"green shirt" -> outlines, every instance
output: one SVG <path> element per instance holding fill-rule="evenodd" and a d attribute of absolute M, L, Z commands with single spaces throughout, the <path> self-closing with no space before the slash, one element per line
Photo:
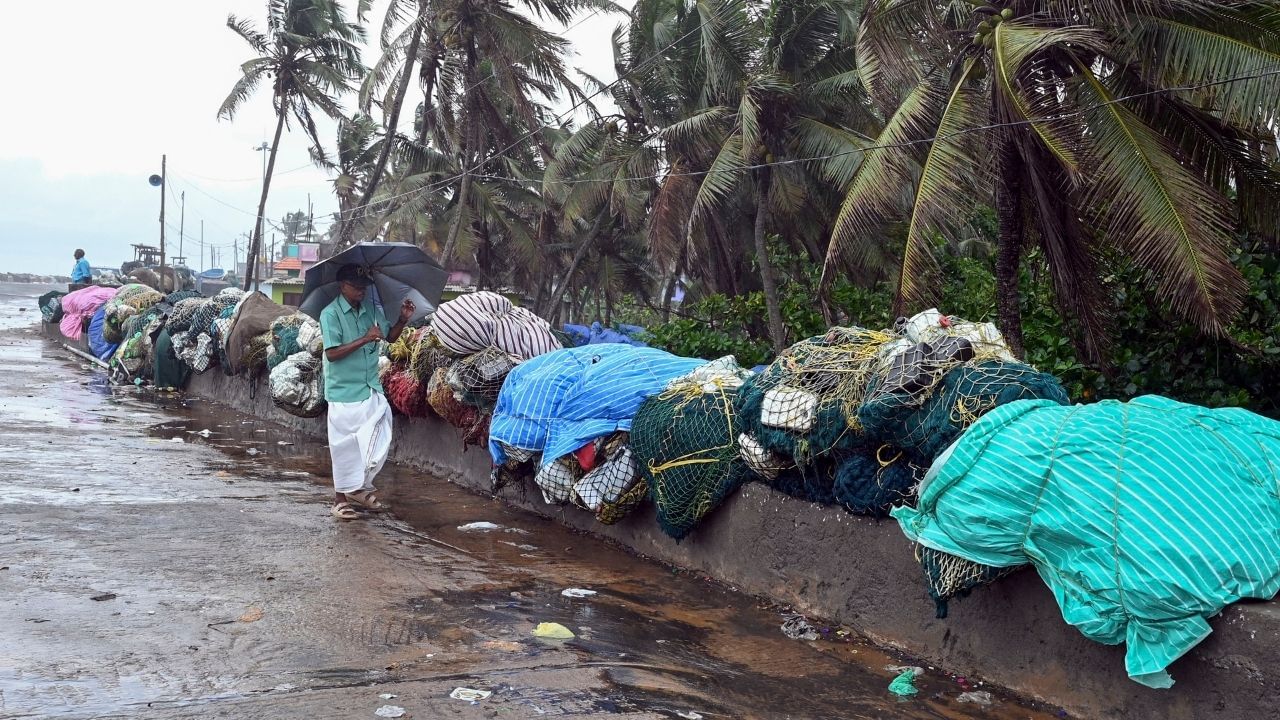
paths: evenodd
<path fill-rule="evenodd" d="M 330 402 L 351 403 L 362 402 L 370 397 L 372 391 L 384 392 L 379 375 L 380 343 L 367 343 L 342 359 L 335 362 L 329 360 L 326 352 L 323 363 L 325 391 L 325 399 Z M 389 324 L 367 299 L 356 308 L 340 295 L 322 311 L 319 319 L 326 351 L 359 339 L 376 323 L 380 326 L 385 337 L 389 330 Z"/>

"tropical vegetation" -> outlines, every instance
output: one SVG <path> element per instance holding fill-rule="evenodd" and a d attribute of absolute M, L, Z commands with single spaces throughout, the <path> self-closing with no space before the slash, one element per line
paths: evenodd
<path fill-rule="evenodd" d="M 271 78 L 278 123 L 272 155 L 288 116 L 299 121 L 317 164 L 330 172 L 340 209 L 325 238 L 333 247 L 373 237 L 415 242 L 452 268 L 470 271 L 478 287 L 512 289 L 550 320 L 644 321 L 660 345 L 703 356 L 731 351 L 756 362 L 834 322 L 876 325 L 927 307 L 997 322 L 1018 353 L 1066 378 L 1080 397 L 1169 391 L 1202 402 L 1258 405 L 1276 389 L 1251 375 L 1280 369 L 1280 322 L 1274 273 L 1280 225 L 1280 184 L 1276 132 L 1280 103 L 1280 3 L 1276 0 L 1012 0 L 638 0 L 626 11 L 607 0 L 391 0 L 377 30 L 378 52 L 366 69 L 355 54 L 370 7 L 361 1 L 351 24 L 337 1 L 271 0 L 266 34 L 234 18 L 229 24 L 256 49 L 221 112 L 228 118 L 263 78 Z M 597 16 L 616 16 L 612 68 L 575 67 L 562 31 Z M 335 138 L 320 138 L 310 117 L 313 106 L 338 119 Z"/>

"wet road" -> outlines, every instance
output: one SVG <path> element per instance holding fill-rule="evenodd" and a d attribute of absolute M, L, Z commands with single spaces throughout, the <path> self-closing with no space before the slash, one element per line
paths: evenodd
<path fill-rule="evenodd" d="M 374 718 L 382 706 L 400 707 L 410 718 L 577 717 L 676 718 L 1061 718 L 998 696 L 989 708 L 957 701 L 963 687 L 941 672 L 926 672 L 916 698 L 898 701 L 885 690 L 900 659 L 841 635 L 837 627 L 816 642 L 790 640 L 780 632 L 781 611 L 710 581 L 628 555 L 612 546 L 405 468 L 388 467 L 379 483 L 394 513 L 341 525 L 328 517 L 325 491 L 328 455 L 321 444 L 215 406 L 168 401 L 106 386 L 104 377 L 29 331 L 0 331 L 0 691 L 0 717 L 285 718 Z M 570 641 L 539 641 L 530 632 L 542 621 L 561 622 L 578 635 Z M 489 691 L 491 697 L 474 704 L 448 697 L 459 686 Z M 583 600 L 561 596 L 566 587 L 598 591 Z M 497 530 L 466 531 L 459 526 L 482 521 L 499 525 Z"/>

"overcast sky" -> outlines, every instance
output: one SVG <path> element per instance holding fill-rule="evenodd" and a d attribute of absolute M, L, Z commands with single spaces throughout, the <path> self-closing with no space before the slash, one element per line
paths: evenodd
<path fill-rule="evenodd" d="M 232 122 L 216 119 L 217 109 L 239 74 L 239 64 L 253 56 L 249 46 L 225 26 L 228 12 L 251 18 L 262 28 L 266 4 L 261 0 L 129 0 L 123 3 L 71 0 L 67 2 L 6 3 L 6 38 L 0 45 L 0 66 L 8 68 L 4 82 L 5 111 L 0 121 L 0 271 L 69 275 L 74 248 L 83 248 L 93 266 L 117 267 L 132 256 L 131 243 L 159 244 L 159 189 L 148 186 L 147 177 L 160 171 L 161 154 L 167 154 L 171 189 L 166 213 L 168 254 L 179 252 L 180 192 L 185 192 L 185 238 L 182 249 L 192 267 L 201 267 L 199 236 L 203 219 L 205 248 L 217 248 L 229 267 L 232 242 L 251 229 L 259 193 L 263 154 L 252 150 L 274 130 L 268 89 L 261 88 Z M 337 208 L 327 176 L 309 164 L 305 136 L 296 130 L 283 136 L 266 215 L 278 219 L 291 210 L 305 209 L 310 192 L 317 219 Z M 566 33 L 578 54 L 569 63 L 607 81 L 614 79 L 609 36 L 623 16 L 597 14 Z M 373 64 L 384 1 L 375 3 L 365 63 Z M 406 112 L 418 101 L 410 90 Z M 322 138 L 333 137 L 331 126 L 324 128 Z M 203 265 L 211 266 L 207 249 Z"/>

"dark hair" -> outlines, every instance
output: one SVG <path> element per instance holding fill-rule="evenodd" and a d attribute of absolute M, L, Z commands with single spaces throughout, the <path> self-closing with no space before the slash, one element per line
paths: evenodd
<path fill-rule="evenodd" d="M 85 253 L 83 249 L 76 249 L 73 256 L 77 259 L 80 259 L 84 257 Z"/>

